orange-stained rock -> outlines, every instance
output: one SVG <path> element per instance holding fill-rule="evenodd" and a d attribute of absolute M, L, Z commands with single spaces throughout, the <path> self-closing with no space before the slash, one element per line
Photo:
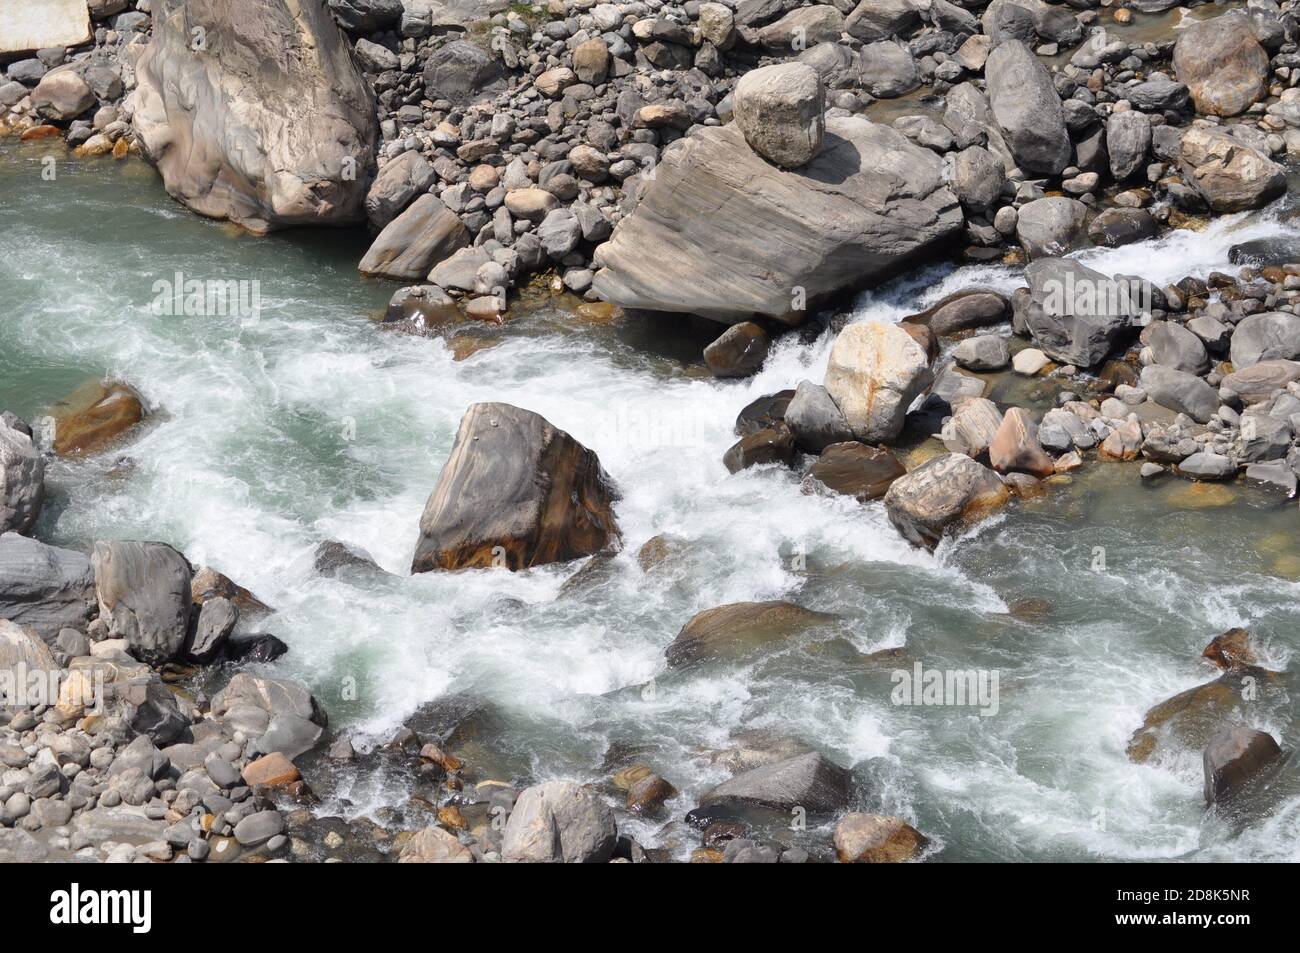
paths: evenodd
<path fill-rule="evenodd" d="M 927 838 L 900 818 L 875 814 L 851 813 L 841 818 L 836 824 L 833 837 L 837 855 L 841 863 L 899 863 L 917 859 L 928 843 Z"/>
<path fill-rule="evenodd" d="M 59 455 L 72 455 L 92 454 L 107 447 L 113 440 L 143 420 L 145 412 L 140 396 L 131 388 L 123 383 L 94 380 L 83 385 L 51 409 L 55 427 L 53 449 Z"/>
<path fill-rule="evenodd" d="M 1038 438 L 1038 428 L 1027 410 L 1013 407 L 1007 410 L 989 448 L 990 463 L 995 470 L 1005 473 L 1014 471 L 1025 472 L 1041 478 L 1051 474 L 1054 468 L 1053 461 L 1043 448 Z"/>
<path fill-rule="evenodd" d="M 1202 657 L 1209 659 L 1222 669 L 1230 670 L 1242 665 L 1254 664 L 1257 659 L 1248 629 L 1235 627 L 1217 636 L 1203 650 Z"/>
<path fill-rule="evenodd" d="M 240 775 L 248 786 L 286 787 L 301 779 L 300 773 L 294 764 L 280 752 L 273 752 L 247 764 Z"/>

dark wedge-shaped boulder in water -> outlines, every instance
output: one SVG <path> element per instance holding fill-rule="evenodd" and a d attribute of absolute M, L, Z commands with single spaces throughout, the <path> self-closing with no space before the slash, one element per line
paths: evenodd
<path fill-rule="evenodd" d="M 1235 725 L 1224 729 L 1213 737 L 1203 752 L 1204 792 L 1207 804 L 1219 803 L 1240 792 L 1242 788 L 1282 757 L 1278 744 L 1268 733 L 1240 725 Z"/>
<path fill-rule="evenodd" d="M 620 537 L 612 508 L 618 493 L 593 452 L 536 413 L 503 403 L 472 404 L 462 420 L 452 451 L 422 514 L 412 572 L 446 569 L 503 567 L 516 570 L 589 556 L 619 543 Z"/>
<path fill-rule="evenodd" d="M 802 483 L 806 492 L 824 490 L 853 497 L 863 503 L 883 497 L 894 481 L 905 474 L 906 470 L 889 451 L 855 442 L 843 442 L 827 446 Z"/>

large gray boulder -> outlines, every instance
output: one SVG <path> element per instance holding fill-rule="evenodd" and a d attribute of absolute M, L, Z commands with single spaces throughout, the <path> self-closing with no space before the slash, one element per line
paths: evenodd
<path fill-rule="evenodd" d="M 462 248 L 470 244 L 472 237 L 457 215 L 449 210 L 436 196 L 425 193 L 418 198 L 379 233 L 357 267 L 362 274 L 405 280 L 423 280 L 433 268 Z"/>
<path fill-rule="evenodd" d="M 1232 130 L 1221 130 L 1200 126 L 1191 126 L 1182 135 L 1178 156 L 1180 168 L 1189 182 L 1201 195 L 1213 211 L 1220 213 L 1244 211 L 1261 207 L 1286 192 L 1285 170 L 1243 137 L 1233 134 Z"/>
<path fill-rule="evenodd" d="M 1016 234 L 1028 258 L 1032 260 L 1049 256 L 1059 256 L 1071 250 L 1083 233 L 1088 207 L 1076 199 L 1063 196 L 1051 196 L 1030 201 L 1020 208 L 1016 223 Z"/>
<path fill-rule="evenodd" d="M 1238 323 L 1232 335 L 1230 346 L 1230 358 L 1235 370 L 1239 371 L 1265 360 L 1292 360 L 1300 356 L 1300 317 L 1287 312 L 1267 312 L 1248 316 Z"/>
<path fill-rule="evenodd" d="M 14 532 L 0 534 L 0 617 L 35 631 L 44 639 L 53 640 L 63 628 L 84 629 L 96 608 L 94 580 L 90 559 L 81 553 L 49 546 Z"/>
<path fill-rule="evenodd" d="M 1143 369 L 1141 376 L 1141 385 L 1151 400 L 1158 405 L 1187 415 L 1200 423 L 1207 423 L 1219 407 L 1219 398 L 1216 390 L 1195 374 L 1167 366 L 1151 365 Z"/>
<path fill-rule="evenodd" d="M 470 406 L 461 422 L 452 451 L 422 514 L 412 572 L 446 569 L 502 567 L 513 570 L 589 556 L 619 542 L 619 535 L 612 508 L 618 493 L 593 452 L 537 414 L 504 403 L 478 403 Z"/>
<path fill-rule="evenodd" d="M 431 166 L 418 151 L 407 151 L 382 166 L 370 187 L 365 200 L 366 213 L 371 225 L 377 229 L 382 229 L 401 213 L 417 197 L 427 192 L 437 179 L 436 174 Z"/>
<path fill-rule="evenodd" d="M 377 123 L 372 93 L 355 66 L 348 43 L 323 4 L 276 0 L 213 0 L 203 3 L 164 0 L 155 4 L 153 37 L 136 67 L 138 87 L 132 94 L 133 126 L 139 143 L 161 172 L 167 192 L 199 214 L 232 220 L 256 233 L 292 226 L 352 223 L 360 219 L 374 163 Z"/>
<path fill-rule="evenodd" d="M 30 435 L 0 419 L 0 533 L 15 531 L 22 533 L 29 532 L 40 514 L 44 500 L 44 462 Z"/>
<path fill-rule="evenodd" d="M 157 664 L 174 659 L 184 646 L 192 604 L 191 586 L 192 570 L 185 558 L 173 548 L 161 542 L 101 541 L 96 543 L 91 558 L 101 619 L 107 623 L 111 637 L 125 639 L 132 653 L 143 661 Z"/>
<path fill-rule="evenodd" d="M 810 752 L 749 770 L 721 783 L 705 794 L 701 801 L 702 805 L 761 806 L 784 812 L 800 807 L 809 813 L 822 814 L 845 809 L 853 793 L 850 772 L 816 752 Z"/>
<path fill-rule="evenodd" d="M 1106 148 L 1112 174 L 1117 181 L 1122 181 L 1145 167 L 1152 140 L 1152 133 L 1149 120 L 1145 114 L 1136 110 L 1128 110 L 1110 115 L 1106 127 Z"/>
<path fill-rule="evenodd" d="M 403 0 L 328 0 L 330 11 L 343 29 L 354 34 L 370 34 L 395 25 L 401 20 L 404 10 Z"/>
<path fill-rule="evenodd" d="M 736 85 L 733 95 L 733 115 L 748 144 L 763 157 L 783 168 L 796 168 L 811 162 L 823 145 L 825 98 L 820 78 L 812 67 L 801 63 L 792 62 L 759 68 L 746 73 Z"/>
<path fill-rule="evenodd" d="M 1189 24 L 1179 32 L 1173 58 L 1178 80 L 1187 85 L 1198 112 L 1211 115 L 1233 116 L 1245 111 L 1266 93 L 1269 64 L 1268 53 L 1259 42 L 1246 16 L 1236 11 Z"/>
<path fill-rule="evenodd" d="M 505 75 L 500 63 L 481 47 L 469 40 L 454 40 L 438 48 L 428 59 L 423 75 L 426 92 L 431 100 L 445 99 L 457 104 L 468 103 L 497 88 L 502 84 Z"/>
<path fill-rule="evenodd" d="M 996 473 L 963 453 L 947 453 L 935 457 L 893 482 L 884 498 L 885 508 L 891 522 L 904 538 L 914 545 L 934 549 L 949 528 L 974 522 L 1007 500 L 1010 492 Z"/>
<path fill-rule="evenodd" d="M 994 48 L 987 60 L 985 72 L 992 115 L 1018 165 L 1026 172 L 1059 175 L 1070 163 L 1072 151 L 1060 98 L 1044 65 L 1025 44 L 1017 40 L 1007 40 Z"/>
<path fill-rule="evenodd" d="M 893 129 L 858 118 L 828 119 L 823 149 L 806 167 L 793 171 L 777 169 L 748 147 L 737 124 L 701 130 L 667 149 L 652 181 L 634 212 L 620 221 L 610 241 L 597 250 L 594 290 L 601 298 L 624 307 L 696 314 L 733 324 L 759 314 L 794 325 L 829 294 L 883 280 L 960 230 L 964 219 L 955 196 L 943 182 L 941 162 L 933 152 L 915 145 Z"/>
<path fill-rule="evenodd" d="M 1131 323 L 1124 285 L 1075 261 L 1057 258 L 1042 258 L 1027 265 L 1025 272 L 1030 291 L 1030 298 L 1025 317 L 1027 327 L 1037 346 L 1055 360 L 1081 367 L 1091 367 L 1101 362 Z"/>
<path fill-rule="evenodd" d="M 865 442 L 886 442 L 894 439 L 902 430 L 907 412 L 914 400 L 931 384 L 933 379 L 925 349 L 898 324 L 871 321 L 847 325 L 833 343 L 824 383 L 826 390 L 841 412 L 855 438 Z"/>
<path fill-rule="evenodd" d="M 604 863 L 612 857 L 617 841 L 617 830 L 614 816 L 608 805 L 573 781 L 552 781 L 527 788 L 521 793 L 508 818 L 502 840 L 501 859 L 508 863 Z"/>
<path fill-rule="evenodd" d="M 922 21 L 916 5 L 912 0 L 862 0 L 848 15 L 844 23 L 844 30 L 852 36 L 865 42 L 871 42 L 909 35 Z"/>

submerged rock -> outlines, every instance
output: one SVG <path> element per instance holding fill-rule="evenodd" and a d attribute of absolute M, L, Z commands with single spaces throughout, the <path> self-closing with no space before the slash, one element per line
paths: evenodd
<path fill-rule="evenodd" d="M 810 163 L 795 172 L 776 168 L 750 148 L 736 124 L 701 130 L 666 149 L 652 182 L 634 211 L 618 224 L 610 241 L 598 249 L 594 293 L 622 307 L 697 314 L 732 324 L 758 314 L 794 325 L 830 294 L 885 279 L 928 249 L 957 232 L 964 220 L 956 197 L 944 183 L 939 158 L 889 127 L 856 118 L 828 119 L 823 149 Z"/>
<path fill-rule="evenodd" d="M 592 555 L 617 543 L 620 537 L 612 508 L 618 494 L 594 453 L 535 413 L 503 403 L 477 403 L 470 406 L 461 423 L 451 455 L 423 512 L 412 572 L 501 566 L 515 570 Z"/>
<path fill-rule="evenodd" d="M 749 376 L 758 371 L 767 356 L 768 350 L 767 335 L 760 326 L 752 322 L 742 322 L 731 327 L 703 350 L 706 364 L 713 375 L 720 378 L 736 378 Z"/>
<path fill-rule="evenodd" d="M 209 3 L 166 4 L 155 12 L 153 37 L 136 67 L 138 86 L 131 96 L 133 129 L 146 155 L 158 166 L 168 193 L 201 215 L 232 220 L 256 233 L 297 225 L 341 224 L 360 220 L 372 171 L 378 129 L 372 92 L 355 65 L 347 42 L 323 4 L 272 0 L 215 0 Z M 198 36 L 204 45 L 200 53 L 191 48 Z"/>
<path fill-rule="evenodd" d="M 1134 762 L 1143 763 L 1155 756 L 1161 756 L 1171 748 L 1202 750 L 1230 719 L 1242 716 L 1282 691 L 1275 674 L 1252 665 L 1240 665 L 1213 681 L 1184 691 L 1152 707 L 1145 715 L 1143 725 L 1135 731 L 1128 744 L 1127 754 Z"/>
<path fill-rule="evenodd" d="M 1258 660 L 1247 629 L 1235 627 L 1215 637 L 1202 652 L 1202 657 L 1206 658 L 1222 669 L 1230 670 L 1242 665 L 1253 665 Z"/>
<path fill-rule="evenodd" d="M 756 650 L 769 647 L 791 636 L 834 620 L 834 616 L 782 601 L 734 603 L 702 611 L 688 621 L 664 652 L 670 668 L 721 658 L 738 658 Z"/>
<path fill-rule="evenodd" d="M 825 488 L 835 493 L 851 496 L 863 503 L 883 497 L 894 480 L 906 474 L 905 469 L 889 451 L 854 442 L 834 443 L 825 448 L 817 462 L 813 464 L 804 480 L 805 489 Z"/>

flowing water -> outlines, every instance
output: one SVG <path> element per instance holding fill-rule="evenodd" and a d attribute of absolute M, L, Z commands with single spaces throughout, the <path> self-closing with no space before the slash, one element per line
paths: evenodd
<path fill-rule="evenodd" d="M 89 376 L 112 376 L 139 388 L 154 414 L 122 448 L 90 460 L 50 466 L 51 500 L 37 534 L 59 544 L 83 548 L 96 538 L 161 538 L 247 586 L 279 611 L 266 623 L 292 650 L 268 670 L 306 679 L 340 728 L 379 742 L 426 703 L 467 698 L 491 713 L 480 740 L 482 776 L 603 778 L 610 747 L 634 751 L 684 792 L 670 804 L 677 819 L 727 773 L 708 756 L 739 730 L 763 728 L 800 738 L 856 771 L 861 807 L 901 813 L 934 839 L 940 860 L 1300 859 L 1300 796 L 1291 767 L 1246 820 L 1224 820 L 1203 810 L 1199 753 L 1185 750 L 1140 766 L 1125 757 L 1127 740 L 1151 705 L 1216 675 L 1198 653 L 1214 633 L 1244 624 L 1266 645 L 1270 667 L 1289 668 L 1300 617 L 1299 511 L 1232 489 L 1207 492 L 1178 481 L 1142 487 L 1134 465 L 1092 463 L 1072 484 L 1013 507 L 932 555 L 906 546 L 880 507 L 802 493 L 797 474 L 765 467 L 730 476 L 720 462 L 737 412 L 754 398 L 823 375 L 830 340 L 783 339 L 756 378 L 725 383 L 706 378 L 698 364 L 700 339 L 681 328 L 589 323 L 554 308 L 519 318 L 462 362 L 444 339 L 389 333 L 372 320 L 396 286 L 356 277 L 363 236 L 341 232 L 254 238 L 193 216 L 171 202 L 143 164 L 60 157 L 56 182 L 40 178 L 42 148 L 8 142 L 0 151 L 0 302 L 0 406 L 34 418 Z M 627 546 L 590 585 L 562 587 L 578 563 L 515 574 L 491 570 L 407 576 L 419 516 L 469 403 L 502 400 L 537 411 L 596 451 L 623 493 L 616 511 Z M 754 659 L 667 671 L 662 651 L 692 613 L 726 602 L 783 598 L 839 615 L 838 624 Z M 1095 267 L 1166 281 L 1225 267 L 1229 244 L 1288 230 L 1266 214 L 1119 250 L 1086 253 Z M 999 676 L 998 710 L 892 705 L 890 670 L 920 661 L 928 668 L 986 670 Z M 258 281 L 261 318 L 154 314 L 155 281 L 185 278 Z M 861 297 L 860 316 L 891 320 L 968 283 L 1015 285 L 1009 268 L 938 266 Z M 359 813 L 404 800 L 403 780 L 343 771 L 318 783 L 335 807 Z M 327 538 L 365 548 L 390 575 L 324 579 L 312 570 L 312 549 Z M 1291 704 L 1243 705 L 1242 717 L 1295 746 Z M 642 841 L 684 851 L 697 842 L 671 823 L 625 820 Z M 674 539 L 670 559 L 643 571 L 635 551 L 658 533 Z M 1041 600 L 1031 618 L 1007 610 L 1022 599 Z M 868 657 L 891 647 L 898 662 Z"/>

